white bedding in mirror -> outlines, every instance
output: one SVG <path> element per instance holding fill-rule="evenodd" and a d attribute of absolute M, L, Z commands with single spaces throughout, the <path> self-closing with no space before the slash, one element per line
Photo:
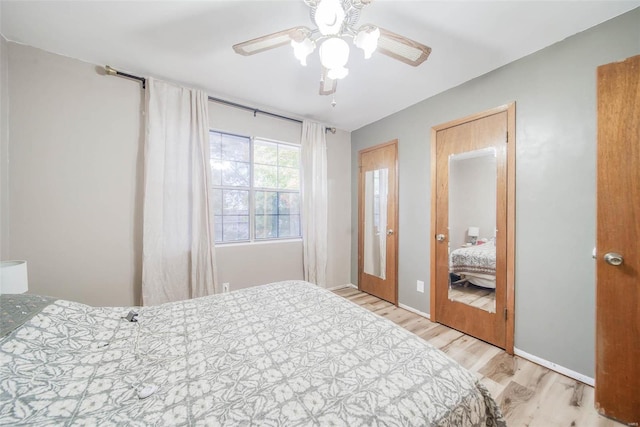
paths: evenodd
<path fill-rule="evenodd" d="M 464 247 L 453 250 L 450 255 L 450 272 L 460 276 L 464 276 L 467 281 L 478 286 L 495 289 L 496 259 L 496 248 L 493 240 L 483 244 Z"/>

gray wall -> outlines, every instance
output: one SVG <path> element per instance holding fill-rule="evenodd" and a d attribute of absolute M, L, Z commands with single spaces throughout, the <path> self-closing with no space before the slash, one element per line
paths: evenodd
<path fill-rule="evenodd" d="M 2 256 L 9 259 L 27 259 L 29 269 L 29 291 L 97 305 L 130 305 L 139 301 L 141 270 L 142 167 L 141 158 L 143 93 L 138 82 L 99 75 L 94 65 L 9 42 L 9 166 L 8 217 L 2 220 L 9 227 L 8 252 Z"/>
<path fill-rule="evenodd" d="M 1 105 L 8 99 L 8 124 L 4 120 L 6 110 L 2 109 L 2 148 L 0 159 L 0 184 L 2 188 L 1 236 L 2 259 L 26 259 L 29 263 L 29 291 L 96 305 L 133 305 L 139 303 L 142 249 L 142 121 L 143 93 L 138 82 L 101 75 L 95 65 L 12 42 L 2 42 Z M 302 278 L 302 243 L 298 241 L 236 245 L 216 248 L 220 282 L 230 282 L 232 289 L 278 280 Z M 335 135 L 328 135 L 329 223 L 329 247 L 328 286 L 344 285 L 350 281 L 350 133 L 340 131 Z M 297 143 L 301 133 L 300 124 L 273 119 L 210 103 L 211 127 Z M 7 63 L 9 79 L 5 80 Z"/>
<path fill-rule="evenodd" d="M 469 227 L 474 226 L 479 228 L 479 234 L 478 239 L 493 239 L 496 226 L 496 190 L 497 170 L 496 157 L 491 155 L 473 158 L 457 159 L 454 164 L 450 162 L 449 175 L 449 235 L 450 249 L 454 250 L 467 242 L 467 231 Z"/>
<path fill-rule="evenodd" d="M 4 237 L 8 235 L 8 221 L 6 221 L 8 210 L 8 120 L 9 117 L 8 112 L 8 47 L 7 42 L 4 37 L 0 34 L 0 258 L 2 261 L 9 248 L 5 247 L 9 240 Z"/>
<path fill-rule="evenodd" d="M 596 103 L 596 66 L 640 54 L 640 8 L 630 12 L 406 109 L 352 133 L 352 283 L 357 281 L 357 152 L 363 148 L 397 138 L 399 142 L 399 302 L 421 311 L 429 312 L 429 293 L 416 292 L 416 279 L 429 281 L 430 273 L 430 130 L 433 126 L 516 100 L 516 284 L 515 345 L 518 349 L 590 377 L 594 376 L 595 268 L 591 255 L 595 240 Z"/>

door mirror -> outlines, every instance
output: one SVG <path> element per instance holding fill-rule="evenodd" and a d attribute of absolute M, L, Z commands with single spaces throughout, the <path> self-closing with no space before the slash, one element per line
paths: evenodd
<path fill-rule="evenodd" d="M 386 258 L 387 214 L 388 174 L 388 168 L 373 170 L 365 172 L 364 189 L 364 199 L 363 203 L 364 207 L 363 247 L 364 251 L 364 273 L 378 277 L 384 280 L 386 277 Z"/>
<path fill-rule="evenodd" d="M 470 305 L 494 313 L 496 309 L 495 298 L 496 276 L 496 251 L 495 243 L 497 192 L 497 164 L 495 146 L 484 149 L 454 154 L 449 156 L 449 279 L 449 299 Z"/>

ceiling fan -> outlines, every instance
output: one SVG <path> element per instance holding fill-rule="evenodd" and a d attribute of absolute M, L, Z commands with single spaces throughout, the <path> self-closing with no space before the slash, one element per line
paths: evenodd
<path fill-rule="evenodd" d="M 317 28 L 312 29 L 302 25 L 243 42 L 232 46 L 236 53 L 247 56 L 289 44 L 293 47 L 294 55 L 305 67 L 307 57 L 317 46 L 322 66 L 322 72 L 320 82 L 320 95 L 329 95 L 335 93 L 338 80 L 348 76 L 347 64 L 349 53 L 349 45 L 344 39 L 353 38 L 353 44 L 364 51 L 364 57 L 369 58 L 376 51 L 415 67 L 424 62 L 431 52 L 431 48 L 408 38 L 371 24 L 366 24 L 356 27 L 362 9 L 373 0 L 303 0 L 310 8 L 310 18 Z"/>

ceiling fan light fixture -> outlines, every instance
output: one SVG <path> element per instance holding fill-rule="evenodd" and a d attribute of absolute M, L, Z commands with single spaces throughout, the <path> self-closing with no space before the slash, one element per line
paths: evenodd
<path fill-rule="evenodd" d="M 349 46 L 346 41 L 338 37 L 330 37 L 324 41 L 320 46 L 319 53 L 321 64 L 326 68 L 330 70 L 342 68 L 345 66 L 348 61 L 349 53 Z"/>
<path fill-rule="evenodd" d="M 374 0 L 303 0 L 310 9 L 310 17 L 317 27 L 315 30 L 305 26 L 298 26 L 233 45 L 234 52 L 247 56 L 288 44 L 292 46 L 294 55 L 304 67 L 309 56 L 318 45 L 318 52 L 322 66 L 322 75 L 319 93 L 323 95 L 333 94 L 336 90 L 337 80 L 345 78 L 350 72 L 346 67 L 350 53 L 350 44 L 344 40 L 350 40 L 355 47 L 363 50 L 365 59 L 369 58 L 376 52 L 415 67 L 423 63 L 430 56 L 431 48 L 414 40 L 369 23 L 358 26 L 361 10 Z"/>
<path fill-rule="evenodd" d="M 307 58 L 315 49 L 315 42 L 309 38 L 305 38 L 300 42 L 294 41 L 296 40 L 291 40 L 291 45 L 294 51 L 294 56 L 300 61 L 301 65 L 306 66 L 307 64 Z"/>
<path fill-rule="evenodd" d="M 379 28 L 375 27 L 369 27 L 360 30 L 354 38 L 354 42 L 355 46 L 363 50 L 365 59 L 369 59 L 377 47 L 380 36 L 380 32 Z"/>
<path fill-rule="evenodd" d="M 342 27 L 346 15 L 341 3 L 339 0 L 320 0 L 317 5 L 315 12 L 314 19 L 319 31 L 323 36 L 338 34 Z"/>

